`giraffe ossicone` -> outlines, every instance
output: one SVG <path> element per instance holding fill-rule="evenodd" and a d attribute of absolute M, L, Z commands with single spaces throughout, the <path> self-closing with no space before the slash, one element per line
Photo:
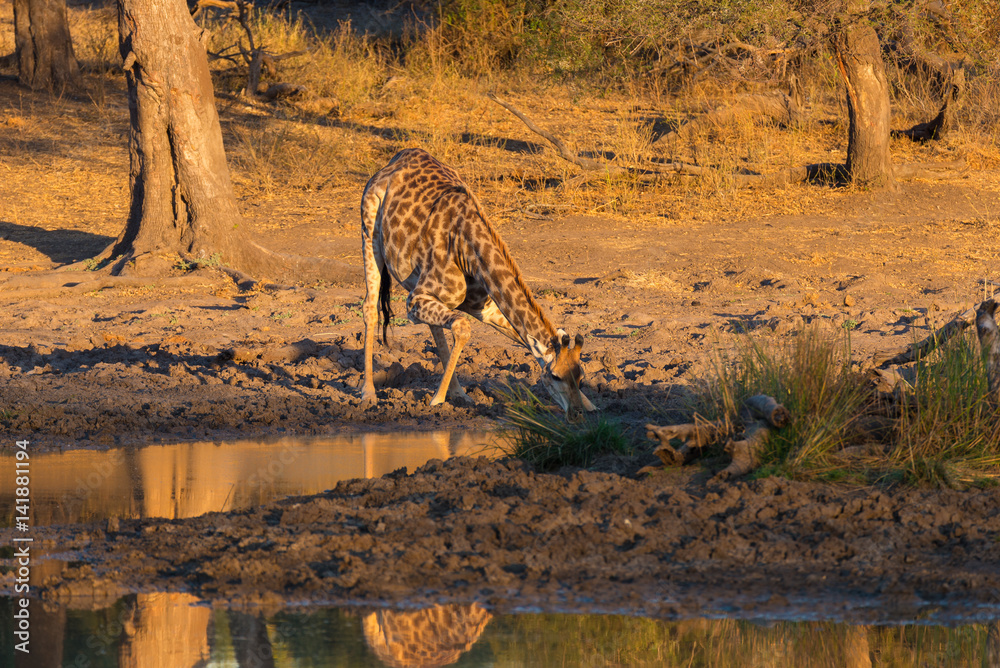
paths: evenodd
<path fill-rule="evenodd" d="M 390 300 L 391 281 L 395 280 L 408 290 L 407 315 L 411 321 L 429 325 L 444 371 L 440 385 L 429 403 L 433 405 L 465 395 L 454 373 L 460 354 L 471 335 L 471 327 L 462 314 L 468 313 L 528 349 L 542 368 L 542 383 L 552 397 L 570 417 L 596 409 L 579 388 L 584 375 L 580 360 L 584 337 L 578 334 L 572 340 L 564 330 L 555 328 L 533 296 L 506 246 L 483 213 L 479 203 L 457 173 L 421 149 L 403 149 L 368 181 L 361 202 L 363 260 L 366 284 L 363 312 L 365 331 L 363 401 L 378 402 L 373 380 L 373 349 L 380 313 L 386 325 L 391 317 Z M 453 340 L 451 347 L 443 330 L 451 329 Z"/>

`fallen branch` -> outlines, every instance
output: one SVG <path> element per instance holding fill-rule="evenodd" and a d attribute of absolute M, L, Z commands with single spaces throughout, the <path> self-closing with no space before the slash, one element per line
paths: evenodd
<path fill-rule="evenodd" d="M 19 301 L 33 299 L 44 299 L 71 294 L 84 294 L 111 288 L 138 288 L 143 287 L 174 288 L 210 284 L 211 280 L 204 275 L 192 276 L 176 276 L 159 278 L 114 276 L 101 273 L 93 273 L 88 276 L 78 278 L 66 273 L 60 273 L 54 276 L 48 274 L 20 275 L 20 280 L 3 284 L 0 293 L 0 301 Z"/>
<path fill-rule="evenodd" d="M 762 422 L 753 422 L 745 431 L 741 440 L 729 440 L 724 447 L 724 451 L 732 457 L 729 465 L 713 477 L 711 481 L 723 481 L 748 474 L 760 465 L 760 456 L 770 438 L 771 430 Z"/>
<path fill-rule="evenodd" d="M 282 98 L 289 97 L 293 97 L 307 93 L 307 88 L 301 85 L 284 82 L 270 85 L 259 97 L 265 100 L 272 101 Z"/>
<path fill-rule="evenodd" d="M 952 75 L 951 80 L 946 88 L 943 104 L 937 116 L 929 122 L 919 123 L 906 130 L 893 130 L 890 134 L 894 137 L 906 137 L 913 141 L 924 142 L 943 138 L 951 128 L 953 124 L 953 104 L 959 101 L 965 89 L 965 78 L 963 70 L 957 69 Z"/>
<path fill-rule="evenodd" d="M 745 426 L 741 440 L 730 439 L 724 446 L 724 451 L 731 456 L 731 463 L 711 479 L 714 481 L 722 481 L 748 474 L 760 465 L 760 459 L 773 430 L 787 426 L 791 420 L 791 413 L 773 398 L 767 395 L 755 395 L 745 400 L 741 412 L 741 418 Z"/>
<path fill-rule="evenodd" d="M 610 173 L 617 173 L 627 171 L 620 167 L 609 165 L 580 156 L 574 153 L 557 137 L 539 128 L 529 117 L 509 103 L 500 99 L 490 92 L 487 97 L 504 108 L 517 117 L 533 132 L 550 142 L 556 149 L 562 158 L 588 171 L 600 170 Z"/>
<path fill-rule="evenodd" d="M 907 364 L 925 356 L 976 322 L 977 309 L 970 309 L 963 312 L 922 340 L 899 350 L 880 353 L 875 354 L 872 359 L 874 366 L 884 369 L 889 366 Z M 997 297 L 996 293 L 991 300 L 984 301 L 979 307 Z"/>

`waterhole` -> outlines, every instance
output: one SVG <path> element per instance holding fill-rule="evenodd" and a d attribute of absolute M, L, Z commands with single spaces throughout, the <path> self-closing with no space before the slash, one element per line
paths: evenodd
<path fill-rule="evenodd" d="M 667 620 L 604 614 L 495 614 L 477 604 L 393 609 L 274 606 L 267 610 L 230 609 L 182 592 L 156 592 L 55 602 L 30 599 L 30 656 L 17 651 L 20 598 L 0 597 L 0 666 L 171 667 L 478 666 L 1000 666 L 1000 622 L 944 626 L 919 623 L 885 626 L 798 620 L 784 613 L 768 619 L 697 619 Z M 319 493 L 346 479 L 379 476 L 405 467 L 410 472 L 430 460 L 496 451 L 489 433 L 432 432 L 413 434 L 365 434 L 337 437 L 156 445 L 143 448 L 42 453 L 31 456 L 31 526 L 100 523 L 129 518 L 187 518 L 210 512 L 240 510 L 287 496 Z M 0 457 L 0 504 L 3 527 L 14 525 L 13 457 Z M 30 579 L 36 586 L 65 565 L 36 551 Z M 8 586 L 15 566 L 10 546 L 3 546 L 1 566 Z"/>
<path fill-rule="evenodd" d="M 88 522 L 110 519 L 158 518 L 179 519 L 214 512 L 238 510 L 292 495 L 314 494 L 332 488 L 341 480 L 380 476 L 404 467 L 410 472 L 430 460 L 456 456 L 494 453 L 494 435 L 490 433 L 437 431 L 405 433 L 369 433 L 330 437 L 293 437 L 256 441 L 194 442 L 100 451 L 79 450 L 31 455 L 30 520 L 31 526 Z M 13 448 L 5 448 L 0 460 L 0 503 L 7 525 L 11 526 L 15 500 Z"/>

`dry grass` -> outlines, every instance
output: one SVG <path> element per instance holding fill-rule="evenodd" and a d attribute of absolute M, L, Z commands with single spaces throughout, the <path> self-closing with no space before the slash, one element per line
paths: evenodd
<path fill-rule="evenodd" d="M 737 187 L 732 176 L 739 171 L 769 173 L 806 163 L 843 161 L 846 148 L 845 112 L 838 74 L 828 61 L 812 63 L 804 80 L 810 108 L 802 128 L 782 129 L 746 118 L 722 127 L 700 125 L 693 131 L 681 130 L 672 141 L 653 144 L 656 128 L 697 117 L 706 110 L 732 104 L 740 94 L 770 88 L 710 75 L 670 88 L 655 76 L 615 69 L 564 79 L 557 75 L 569 54 L 555 52 L 542 27 L 531 33 L 510 6 L 493 3 L 445 3 L 459 14 L 411 26 L 402 40 L 392 45 L 360 34 L 348 23 L 315 26 L 303 15 L 255 12 L 253 24 L 258 41 L 274 54 L 307 49 L 309 54 L 280 62 L 275 80 L 302 83 L 311 91 L 303 101 L 250 108 L 232 97 L 220 100 L 226 141 L 238 194 L 245 200 L 281 201 L 321 192 L 356 197 L 366 178 L 400 148 L 419 145 L 459 168 L 500 225 L 529 211 L 552 215 L 599 214 L 613 223 L 659 225 L 742 217 L 765 211 L 778 215 L 795 215 L 825 209 L 842 197 L 843 190 L 798 186 L 758 191 Z M 7 155 L 26 156 L 28 135 L 74 147 L 73 151 L 106 154 L 106 148 L 83 136 L 95 128 L 120 161 L 125 125 L 114 16 L 110 10 L 73 9 L 71 15 L 77 53 L 89 72 L 85 89 L 91 102 L 84 110 L 69 101 L 51 117 L 39 109 L 3 109 L 1 123 L 19 131 L 0 134 Z M 897 162 L 950 159 L 965 154 L 974 169 L 1000 165 L 1000 125 L 995 117 L 1000 90 L 994 77 L 972 78 L 958 131 L 946 142 L 930 148 L 898 140 L 893 147 Z M 717 168 L 701 180 L 679 177 L 654 182 L 639 175 L 598 179 L 576 188 L 561 185 L 580 173 L 515 118 L 483 96 L 497 90 L 579 152 L 606 157 L 615 164 L 642 167 L 648 158 L 681 160 Z M 930 89 L 897 87 L 894 126 L 927 119 L 938 105 Z M 237 56 L 237 65 L 221 59 L 213 63 L 219 93 L 233 94 L 245 84 L 245 67 Z M 230 53 L 241 34 L 237 26 L 209 18 L 203 23 L 214 31 L 209 48 Z M 110 188 L 119 197 L 120 162 L 106 170 Z M 9 21 L 0 32 L 0 44 L 13 44 Z"/>

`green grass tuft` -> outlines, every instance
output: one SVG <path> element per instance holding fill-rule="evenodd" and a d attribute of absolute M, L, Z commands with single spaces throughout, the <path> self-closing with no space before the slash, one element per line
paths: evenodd
<path fill-rule="evenodd" d="M 506 406 L 506 415 L 500 420 L 505 424 L 501 429 L 501 451 L 506 455 L 523 459 L 541 471 L 555 470 L 563 466 L 589 467 L 600 455 L 611 454 L 631 455 L 633 450 L 631 442 L 624 434 L 619 424 L 601 417 L 595 418 L 585 418 L 578 423 L 568 423 L 561 414 L 550 411 L 526 386 L 509 386 L 500 394 Z"/>
<path fill-rule="evenodd" d="M 1000 475 L 1000 416 L 988 399 L 988 381 L 980 347 L 974 332 L 969 332 L 964 336 L 956 337 L 930 356 L 918 362 L 913 390 L 905 396 L 904 410 L 900 410 L 896 438 L 889 454 L 890 462 L 901 469 L 908 480 L 944 485 L 970 484 L 984 476 L 993 477 Z"/>
<path fill-rule="evenodd" d="M 723 419 L 732 424 L 738 421 L 740 408 L 746 398 L 756 394 L 769 394 L 791 411 L 792 421 L 786 428 L 774 432 L 763 456 L 761 471 L 795 478 L 807 471 L 818 473 L 830 467 L 830 454 L 841 449 L 847 444 L 852 421 L 861 413 L 868 395 L 862 379 L 852 371 L 849 338 L 839 342 L 812 328 L 806 328 L 790 340 L 781 344 L 769 344 L 746 336 L 740 338 L 734 358 L 721 357 L 716 362 L 716 378 L 709 383 L 699 412 L 712 420 Z"/>

